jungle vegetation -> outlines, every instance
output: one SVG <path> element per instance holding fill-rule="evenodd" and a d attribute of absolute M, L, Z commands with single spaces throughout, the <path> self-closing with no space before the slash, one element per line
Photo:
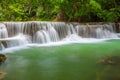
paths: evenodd
<path fill-rule="evenodd" d="M 110 22 L 119 22 L 120 20 L 120 1 L 118 0 L 0 0 L 0 21 L 29 21 L 33 20 L 42 21 L 58 21 L 75 22 Z"/>

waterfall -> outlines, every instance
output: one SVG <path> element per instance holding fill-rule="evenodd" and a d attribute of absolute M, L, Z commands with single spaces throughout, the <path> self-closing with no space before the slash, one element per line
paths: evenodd
<path fill-rule="evenodd" d="M 7 38 L 8 37 L 8 33 L 5 25 L 4 24 L 0 24 L 0 38 Z"/>
<path fill-rule="evenodd" d="M 113 26 L 111 25 L 106 24 L 104 25 L 100 25 L 102 26 L 96 29 L 97 38 L 118 38 L 118 37 L 114 32 Z"/>
<path fill-rule="evenodd" d="M 11 39 L 12 38 L 8 38 L 7 47 L 11 47 L 18 46 L 25 45 L 31 42 L 30 39 L 30 37 L 21 33 L 15 36 L 15 37 Z M 12 40 L 9 40 L 10 39 Z"/>
<path fill-rule="evenodd" d="M 48 30 L 49 36 L 51 40 L 51 41 L 55 42 L 59 40 L 59 38 L 58 34 L 55 29 L 54 26 L 53 26 L 50 24 L 48 24 L 49 29 Z"/>
<path fill-rule="evenodd" d="M 0 38 L 1 46 L 4 46 L 8 48 L 11 47 L 19 46 L 23 45 L 32 44 L 42 44 L 58 42 L 63 41 L 88 41 L 92 38 L 93 39 L 108 39 L 119 38 L 120 36 L 116 34 L 114 27 L 114 23 L 107 23 L 105 24 L 101 23 L 95 24 L 91 24 L 87 23 L 87 24 L 74 23 L 56 22 L 42 22 L 34 21 L 31 21 L 27 22 L 6 22 L 0 23 Z M 120 22 L 119 25 L 120 27 Z M 83 40 L 86 39 L 88 40 Z"/>
<path fill-rule="evenodd" d="M 50 42 L 50 38 L 47 32 L 43 30 L 39 30 L 41 31 L 37 31 L 34 37 L 34 41 L 33 39 L 34 43 L 46 43 Z"/>

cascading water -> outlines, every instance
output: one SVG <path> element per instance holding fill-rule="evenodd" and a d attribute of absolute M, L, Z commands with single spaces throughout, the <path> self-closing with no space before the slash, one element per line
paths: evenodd
<path fill-rule="evenodd" d="M 46 43 L 50 42 L 50 38 L 47 32 L 43 30 L 39 30 L 41 31 L 37 31 L 34 37 L 34 41 L 33 39 L 34 43 Z"/>
<path fill-rule="evenodd" d="M 59 37 L 55 29 L 53 28 L 55 27 L 49 24 L 48 25 L 49 28 L 48 29 L 49 36 L 51 41 L 55 42 L 59 40 Z"/>
<path fill-rule="evenodd" d="M 118 36 L 113 32 L 115 32 L 112 25 L 108 25 L 106 24 L 96 29 L 97 38 L 118 38 Z"/>
<path fill-rule="evenodd" d="M 20 33 L 21 34 L 19 34 L 12 38 L 8 38 L 8 41 L 6 41 L 7 43 L 7 47 L 11 47 L 24 45 L 30 43 L 31 43 L 30 38 L 29 36 L 25 35 L 24 35 Z M 9 40 L 10 39 L 12 40 Z"/>
<path fill-rule="evenodd" d="M 33 44 L 38 44 L 42 45 L 43 44 L 47 44 L 54 43 L 63 42 L 65 43 L 69 41 L 76 42 L 86 42 L 84 43 L 91 42 L 96 42 L 102 39 L 108 39 L 119 38 L 119 35 L 116 35 L 114 27 L 112 24 L 89 24 L 91 25 L 87 24 L 70 23 L 58 22 L 38 22 L 32 21 L 34 22 L 4 22 L 0 24 L 0 38 L 1 46 L 7 47 L 8 48 L 16 46 L 26 45 Z"/>
<path fill-rule="evenodd" d="M 0 24 L 0 38 L 7 38 L 8 37 L 8 33 L 5 25 L 4 24 Z"/>

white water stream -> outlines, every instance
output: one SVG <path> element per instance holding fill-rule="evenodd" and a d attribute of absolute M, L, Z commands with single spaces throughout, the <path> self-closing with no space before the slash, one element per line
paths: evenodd
<path fill-rule="evenodd" d="M 33 46 L 55 46 L 67 44 L 74 43 L 93 43 L 100 42 L 111 39 L 119 39 L 119 34 L 115 33 L 114 27 L 113 24 L 106 24 L 88 25 L 88 24 L 86 25 L 73 23 L 55 22 L 38 22 L 32 21 L 34 22 L 8 22 L 0 23 L 0 38 L 1 52 L 3 53 L 10 52 L 15 50 L 24 49 Z"/>

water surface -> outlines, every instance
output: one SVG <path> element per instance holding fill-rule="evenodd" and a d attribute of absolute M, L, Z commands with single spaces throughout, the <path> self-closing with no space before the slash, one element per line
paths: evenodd
<path fill-rule="evenodd" d="M 98 62 L 102 57 L 107 56 L 120 56 L 120 40 L 111 40 L 104 42 L 100 43 L 96 43 L 80 44 L 82 43 L 71 44 L 59 46 L 39 47 L 33 47 L 26 49 L 21 50 L 6 54 L 8 57 L 5 63 L 0 66 L 0 70 L 6 72 L 7 74 L 3 80 L 120 80 L 120 67 L 118 64 L 117 66 L 111 65 L 103 65 L 98 63 Z"/>

